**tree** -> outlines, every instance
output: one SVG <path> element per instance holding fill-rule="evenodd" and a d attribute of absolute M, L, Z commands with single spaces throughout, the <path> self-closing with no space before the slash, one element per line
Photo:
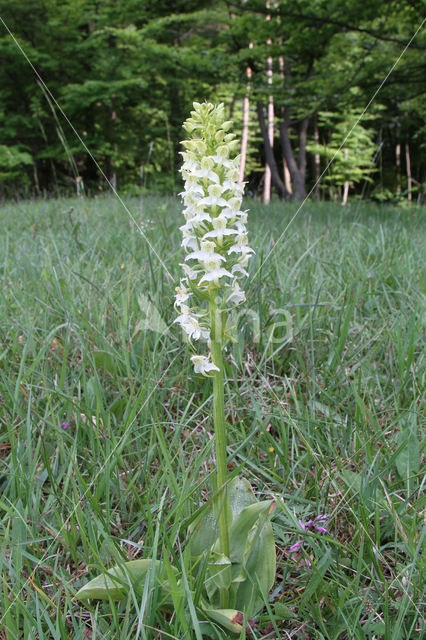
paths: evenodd
<path fill-rule="evenodd" d="M 119 0 L 47 0 L 0 0 L 1 15 L 113 185 L 131 189 L 140 184 L 143 169 L 144 187 L 174 191 L 182 122 L 193 100 L 225 100 L 238 128 L 243 119 L 239 107 L 247 93 L 247 67 L 251 70 L 249 104 L 246 99 L 246 114 L 251 113 L 246 173 L 255 191 L 262 178 L 265 161 L 270 169 L 272 184 L 282 199 L 304 199 L 318 176 L 318 160 L 313 167 L 309 160 L 317 130 L 318 113 L 361 112 L 374 95 L 420 23 L 421 5 L 415 0 L 369 0 L 271 0 L 268 8 L 264 0 L 219 0 L 213 10 L 207 0 Z M 34 192 L 68 190 L 84 182 L 89 191 L 103 186 L 104 178 L 62 116 L 4 26 L 0 34 L 0 145 L 30 155 L 31 163 L 20 163 L 14 186 L 31 185 Z M 383 109 L 372 123 L 381 139 L 382 170 L 371 186 L 373 194 L 395 188 L 399 171 L 401 194 L 410 182 L 412 194 L 423 182 L 426 169 L 422 151 L 424 131 L 424 81 L 425 35 L 420 31 L 381 88 L 379 98 Z M 322 144 L 329 141 L 337 121 L 322 124 Z M 267 110 L 274 102 L 274 136 L 268 128 Z M 397 146 L 403 150 L 398 169 L 395 159 Z"/>
<path fill-rule="evenodd" d="M 319 113 L 319 123 L 331 134 L 329 142 L 325 144 L 312 143 L 308 145 L 308 150 L 319 154 L 330 166 L 326 174 L 325 180 L 333 187 L 339 188 L 343 187 L 342 204 L 346 205 L 350 188 L 362 180 L 371 181 L 370 175 L 374 169 L 373 157 L 376 150 L 376 144 L 373 139 L 374 131 L 366 128 L 361 124 L 361 114 L 356 111 L 350 111 L 343 114 L 336 114 L 325 112 Z"/>
<path fill-rule="evenodd" d="M 281 150 L 291 175 L 294 198 L 301 200 L 307 194 L 306 183 L 309 177 L 306 153 L 309 137 L 315 128 L 315 119 L 318 111 L 339 110 L 345 101 L 351 108 L 363 109 L 400 54 L 404 45 L 414 33 L 418 20 L 416 8 L 408 3 L 390 1 L 383 16 L 383 3 L 379 0 L 366 3 L 359 0 L 333 1 L 318 0 L 295 3 L 288 0 L 280 0 L 271 8 L 266 8 L 262 0 L 248 0 L 228 3 L 236 17 L 230 27 L 228 42 L 236 61 L 243 60 L 247 64 L 247 56 L 240 53 L 246 50 L 247 38 L 255 43 L 249 64 L 253 72 L 253 92 L 257 92 L 259 123 L 262 134 L 267 162 L 273 167 L 273 153 L 264 124 L 264 106 L 267 102 L 268 90 L 264 81 L 267 55 L 263 44 L 267 36 L 275 43 L 273 57 L 276 64 L 284 60 L 281 86 L 274 86 L 274 103 L 280 118 L 277 126 L 280 136 Z M 418 78 L 419 59 L 425 47 L 419 38 L 411 44 L 415 55 L 405 57 L 408 77 Z M 280 177 L 279 158 L 275 161 L 276 170 L 272 169 L 272 181 L 282 198 L 289 193 Z M 403 78 L 399 75 L 391 78 L 398 83 L 401 92 L 405 93 Z M 265 33 L 265 16 L 268 12 L 275 18 L 266 24 L 269 32 Z M 374 77 L 374 89 L 366 91 Z M 424 93 L 424 82 L 421 88 Z"/>

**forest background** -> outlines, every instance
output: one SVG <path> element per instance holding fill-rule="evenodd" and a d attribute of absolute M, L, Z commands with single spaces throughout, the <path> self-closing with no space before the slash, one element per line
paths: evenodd
<path fill-rule="evenodd" d="M 222 628 L 207 625 L 198 568 L 190 558 L 187 529 L 211 492 L 212 444 L 211 381 L 197 377 L 176 321 L 175 288 L 182 276 L 182 203 L 174 195 L 182 191 L 180 143 L 193 101 L 223 102 L 242 145 L 241 180 L 247 181 L 250 245 L 255 249 L 246 283 L 247 302 L 235 311 L 235 341 L 227 356 L 226 412 L 229 472 L 249 479 L 257 496 L 277 499 L 272 521 L 277 555 L 276 580 L 250 637 L 328 640 L 415 640 L 423 636 L 424 458 L 424 308 L 425 56 L 424 4 L 417 0 L 218 0 L 0 0 L 0 584 L 0 639 L 151 640 L 160 638 L 225 637 Z M 157 558 L 179 570 L 186 593 L 176 595 L 174 612 L 162 611 L 159 590 L 151 580 L 135 586 L 120 604 L 79 603 L 74 595 L 95 576 L 126 560 Z M 313 528 L 326 520 L 326 532 Z"/>
<path fill-rule="evenodd" d="M 243 141 L 244 164 L 241 179 L 248 181 L 248 192 L 269 201 L 272 188 L 281 198 L 302 200 L 311 192 L 316 198 L 344 200 L 355 193 L 382 201 L 414 200 L 421 203 L 425 176 L 425 61 L 424 4 L 416 0 L 268 0 L 212 1 L 198 0 L 45 0 L 0 0 L 0 197 L 46 195 L 94 194 L 108 189 L 108 182 L 122 193 L 176 193 L 180 190 L 179 155 L 182 125 L 194 100 L 224 101 Z M 79 136 L 72 130 L 58 105 L 63 109 Z"/>

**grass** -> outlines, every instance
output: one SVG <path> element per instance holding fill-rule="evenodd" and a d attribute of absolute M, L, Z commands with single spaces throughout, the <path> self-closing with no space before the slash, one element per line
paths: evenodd
<path fill-rule="evenodd" d="M 199 581 L 190 572 L 184 544 L 188 519 L 208 496 L 211 447 L 211 382 L 195 376 L 174 317 L 174 289 L 180 276 L 180 204 L 172 199 L 127 200 L 134 222 L 114 198 L 104 197 L 91 200 L 21 202 L 0 207 L 0 491 L 0 639 L 107 639 L 200 638 L 204 627 L 196 609 Z M 422 236 L 421 209 L 376 208 L 362 202 L 348 207 L 308 203 L 281 237 L 296 207 L 275 203 L 266 208 L 251 200 L 249 222 L 250 244 L 256 249 L 247 286 L 249 302 L 235 318 L 238 330 L 228 374 L 229 467 L 246 476 L 258 494 L 277 498 L 274 521 L 278 558 L 276 585 L 249 638 L 413 640 L 422 636 L 422 593 L 421 554 L 423 538 L 421 407 L 424 378 L 421 344 L 422 321 L 421 272 Z M 73 600 L 73 593 L 106 566 L 138 557 L 168 558 L 184 570 L 185 586 L 191 605 L 188 615 L 178 602 L 174 616 L 165 616 L 156 609 L 157 592 L 148 585 L 141 599 L 134 594 L 120 604 L 94 603 L 86 607 Z M 303 532 L 298 521 L 330 513 L 326 534 Z M 303 535 L 304 544 L 296 554 L 288 550 Z M 139 225 L 152 246 L 137 231 Z"/>

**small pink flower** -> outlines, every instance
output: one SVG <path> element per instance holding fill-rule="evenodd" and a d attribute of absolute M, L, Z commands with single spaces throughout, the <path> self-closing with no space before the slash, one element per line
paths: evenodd
<path fill-rule="evenodd" d="M 61 423 L 60 425 L 62 429 L 66 430 L 68 428 L 69 424 L 69 422 L 64 422 L 66 421 L 62 422 Z"/>
<path fill-rule="evenodd" d="M 311 519 L 305 523 L 301 520 L 298 520 L 299 525 L 304 532 L 311 530 L 315 530 L 322 533 L 327 533 L 327 529 L 322 525 L 326 524 L 330 516 L 327 514 L 322 515 L 318 515 L 315 519 Z M 291 546 L 288 553 L 293 553 L 299 549 L 303 546 L 303 540 L 299 539 L 296 543 Z M 312 566 L 308 559 L 305 559 L 305 562 L 308 569 Z"/>

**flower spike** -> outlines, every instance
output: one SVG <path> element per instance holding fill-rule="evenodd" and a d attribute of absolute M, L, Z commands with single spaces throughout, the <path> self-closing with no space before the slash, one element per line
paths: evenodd
<path fill-rule="evenodd" d="M 236 151 L 239 143 L 229 131 L 233 123 L 225 120 L 225 109 L 223 104 L 217 105 L 194 102 L 191 117 L 183 124 L 189 138 L 181 143 L 185 150 L 181 152 L 183 159 L 181 171 L 185 184 L 184 191 L 180 194 L 184 204 L 183 214 L 186 222 L 180 228 L 182 232 L 182 246 L 186 254 L 183 266 L 184 276 L 176 290 L 175 306 L 181 313 L 176 320 L 191 340 L 210 339 L 211 329 L 208 318 L 203 318 L 203 327 L 199 325 L 199 305 L 214 295 L 217 301 L 219 312 L 242 303 L 246 296 L 239 282 L 247 275 L 246 267 L 254 251 L 248 246 L 246 226 L 247 212 L 240 209 L 245 185 L 237 182 L 240 158 Z M 206 356 L 192 356 L 195 372 L 206 375 L 218 368 L 212 355 Z M 191 308 L 185 306 L 190 298 L 197 307 Z"/>

